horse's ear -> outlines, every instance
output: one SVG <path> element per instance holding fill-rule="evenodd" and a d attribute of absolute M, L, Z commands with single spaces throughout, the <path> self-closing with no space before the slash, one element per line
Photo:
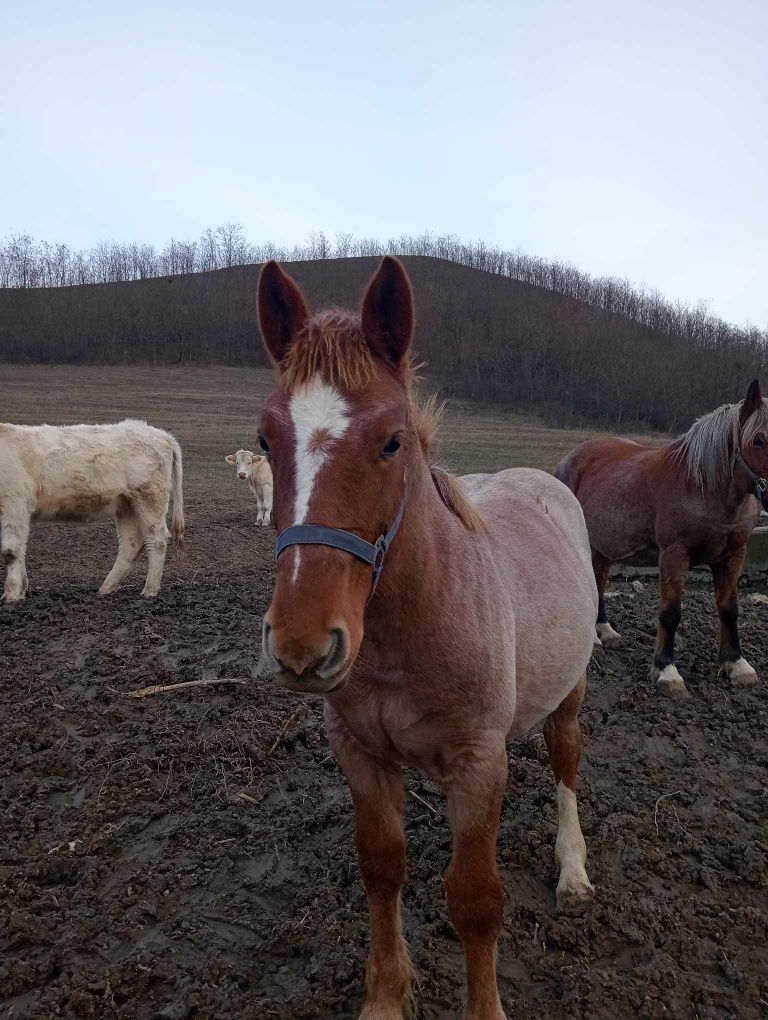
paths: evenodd
<path fill-rule="evenodd" d="M 743 426 L 751 415 L 760 407 L 763 398 L 758 378 L 754 379 L 750 385 L 746 396 L 742 404 L 740 412 L 740 426 Z"/>
<path fill-rule="evenodd" d="M 274 363 L 279 366 L 296 336 L 308 318 L 308 310 L 301 290 L 276 261 L 272 260 L 265 264 L 260 274 L 258 286 L 258 309 L 259 323 L 266 348 Z"/>
<path fill-rule="evenodd" d="M 396 369 L 406 366 L 409 355 L 414 327 L 413 297 L 410 283 L 404 268 L 399 260 L 387 255 L 368 285 L 361 306 L 362 327 L 365 338 L 372 351 Z"/>

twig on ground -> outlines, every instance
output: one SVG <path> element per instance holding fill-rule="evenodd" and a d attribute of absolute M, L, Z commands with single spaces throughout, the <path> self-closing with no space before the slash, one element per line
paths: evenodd
<path fill-rule="evenodd" d="M 410 795 L 412 796 L 430 811 L 433 815 L 437 816 L 438 814 L 437 809 L 421 796 L 413 790 L 409 790 Z"/>
<path fill-rule="evenodd" d="M 279 746 L 285 735 L 290 727 L 300 714 L 305 711 L 305 707 L 302 705 L 296 709 L 283 725 L 280 730 L 277 737 L 267 752 L 266 757 L 267 759 L 271 758 Z"/>
<path fill-rule="evenodd" d="M 657 835 L 659 831 L 658 826 L 658 811 L 660 803 L 664 800 L 682 794 L 683 790 L 676 790 L 663 795 L 658 798 L 655 803 L 654 814 L 654 824 L 656 829 Z"/>
<path fill-rule="evenodd" d="M 233 799 L 241 799 L 253 804 L 257 806 L 260 802 L 255 798 L 243 792 L 239 792 L 234 795 Z"/>
<path fill-rule="evenodd" d="M 248 680 L 236 678 L 213 678 L 211 679 L 202 679 L 165 685 L 152 685 L 135 691 L 129 692 L 123 696 L 135 699 L 142 698 L 178 689 L 212 685 L 227 684 L 233 684 L 244 685 Z"/>

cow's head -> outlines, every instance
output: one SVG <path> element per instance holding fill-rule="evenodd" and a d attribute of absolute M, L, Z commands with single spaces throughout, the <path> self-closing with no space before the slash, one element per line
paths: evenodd
<path fill-rule="evenodd" d="M 253 469 L 266 459 L 264 456 L 255 454 L 252 451 L 240 449 L 234 454 L 226 455 L 225 462 L 231 465 L 236 465 L 239 479 L 247 479 L 252 473 Z"/>

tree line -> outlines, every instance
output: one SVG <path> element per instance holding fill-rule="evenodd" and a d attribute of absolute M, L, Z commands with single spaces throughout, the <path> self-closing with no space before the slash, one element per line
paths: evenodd
<path fill-rule="evenodd" d="M 84 252 L 38 242 L 22 234 L 0 244 L 0 360 L 33 362 L 262 364 L 264 360 L 256 322 L 254 294 L 259 265 L 271 257 L 287 262 L 317 308 L 332 303 L 353 307 L 377 257 L 388 252 L 403 258 L 414 281 L 418 312 L 418 355 L 449 392 L 537 410 L 559 420 L 598 419 L 624 427 L 678 428 L 720 403 L 740 399 L 750 379 L 768 369 L 768 335 L 759 329 L 734 327 L 699 307 L 670 302 L 658 293 L 616 278 L 593 278 L 570 265 L 449 236 L 425 234 L 380 241 L 343 234 L 332 240 L 317 232 L 302 246 L 251 245 L 239 225 L 227 224 L 192 241 L 171 240 L 164 247 L 110 242 Z"/>

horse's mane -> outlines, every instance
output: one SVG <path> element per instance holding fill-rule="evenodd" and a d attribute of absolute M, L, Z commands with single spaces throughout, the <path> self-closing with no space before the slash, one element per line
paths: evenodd
<path fill-rule="evenodd" d="M 735 404 L 725 404 L 697 419 L 683 436 L 669 447 L 668 454 L 675 462 L 683 464 L 696 484 L 702 489 L 714 489 L 732 477 L 734 452 L 741 442 L 748 446 L 759 431 L 768 431 L 768 401 L 763 399 L 759 408 L 748 418 L 740 432 L 740 413 L 743 402 Z"/>
<path fill-rule="evenodd" d="M 371 380 L 374 373 L 374 356 L 364 338 L 360 315 L 342 310 L 332 309 L 313 314 L 297 336 L 280 364 L 281 381 L 291 393 L 319 375 L 327 384 L 353 391 L 363 389 Z M 480 513 L 465 493 L 458 478 L 432 462 L 432 443 L 437 432 L 443 408 L 434 398 L 420 404 L 411 397 L 411 418 L 415 434 L 429 464 L 432 481 L 441 500 L 468 530 L 479 530 L 484 526 Z M 405 384 L 410 397 L 414 367 L 408 363 Z"/>
<path fill-rule="evenodd" d="M 439 404 L 434 396 L 424 402 L 412 404 L 412 419 L 417 438 L 428 461 L 433 483 L 443 503 L 462 523 L 468 530 L 479 531 L 485 527 L 482 516 L 477 508 L 466 494 L 458 478 L 432 461 L 432 444 L 437 433 L 445 404 Z"/>

